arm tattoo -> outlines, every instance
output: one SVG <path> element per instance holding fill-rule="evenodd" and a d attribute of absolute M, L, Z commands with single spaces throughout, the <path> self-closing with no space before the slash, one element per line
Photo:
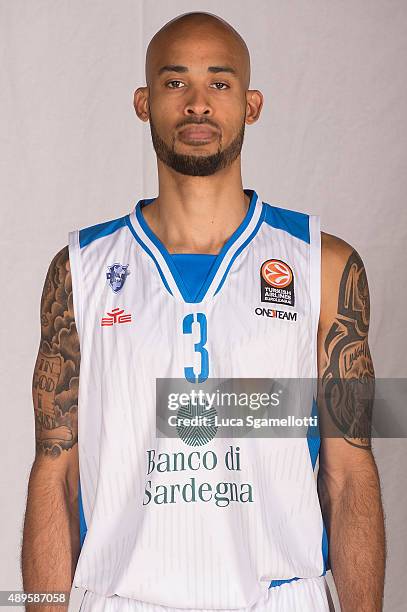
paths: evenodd
<path fill-rule="evenodd" d="M 57 457 L 65 450 L 72 448 L 77 442 L 77 413 L 80 359 L 79 340 L 74 317 L 71 275 L 70 271 L 68 247 L 64 247 L 54 258 L 49 267 L 41 299 L 41 341 L 33 377 L 32 388 L 35 418 L 36 454 Z"/>
<path fill-rule="evenodd" d="M 369 325 L 370 311 L 369 294 L 366 274 L 362 260 L 354 249 L 348 260 L 341 278 L 338 301 L 337 315 L 325 339 L 324 346 L 327 363 L 322 374 L 322 395 L 330 415 L 335 425 L 344 435 L 344 439 L 351 444 L 365 448 L 371 448 L 371 421 L 373 405 L 374 371 L 367 338 Z M 351 441 L 346 438 L 357 439 L 361 444 Z"/>

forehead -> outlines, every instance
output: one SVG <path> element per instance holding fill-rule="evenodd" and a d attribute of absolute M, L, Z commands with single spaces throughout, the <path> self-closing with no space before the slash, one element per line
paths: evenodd
<path fill-rule="evenodd" d="M 232 67 L 236 72 L 238 76 L 241 72 L 242 56 L 242 51 L 232 37 L 227 35 L 220 36 L 218 33 L 207 33 L 203 36 L 191 35 L 186 34 L 180 35 L 163 37 L 154 48 L 153 52 L 150 59 L 154 77 L 158 77 L 158 72 L 163 65 L 182 65 L 187 67 L 191 71 L 202 71 L 206 72 L 209 66 L 219 66 L 226 65 Z"/>

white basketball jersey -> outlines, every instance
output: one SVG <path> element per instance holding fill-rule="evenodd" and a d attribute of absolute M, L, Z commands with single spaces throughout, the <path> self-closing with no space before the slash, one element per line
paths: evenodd
<path fill-rule="evenodd" d="M 78 434 L 80 479 L 81 549 L 73 584 L 108 597 L 114 595 L 173 608 L 232 609 L 249 607 L 261 599 L 268 590 L 287 581 L 324 575 L 327 567 L 327 542 L 318 498 L 314 471 L 320 439 L 214 436 L 199 442 L 181 436 L 159 437 L 156 431 L 156 378 L 208 381 L 214 378 L 317 378 L 317 332 L 320 302 L 320 218 L 263 203 L 254 190 L 245 190 L 251 201 L 244 220 L 222 248 L 194 296 L 169 253 L 147 225 L 141 209 L 154 199 L 140 200 L 128 216 L 70 233 L 69 246 L 75 317 L 79 336 L 81 356 L 78 414 Z M 315 397 L 306 399 L 306 412 L 315 414 Z"/>

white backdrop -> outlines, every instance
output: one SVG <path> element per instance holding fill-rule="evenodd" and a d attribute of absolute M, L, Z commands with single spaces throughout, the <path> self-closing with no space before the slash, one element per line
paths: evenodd
<path fill-rule="evenodd" d="M 54 254 L 67 243 L 67 231 L 127 214 L 139 198 L 156 196 L 156 165 L 148 125 L 138 121 L 132 106 L 134 88 L 144 84 L 144 55 L 149 39 L 165 22 L 182 13 L 199 9 L 215 13 L 229 21 L 244 37 L 252 54 L 252 87 L 262 90 L 266 100 L 259 123 L 247 127 L 243 155 L 244 186 L 255 188 L 267 203 L 321 215 L 322 229 L 345 239 L 357 249 L 365 264 L 371 291 L 371 346 L 377 377 L 406 377 L 407 366 L 405 358 L 406 248 L 407 233 L 405 196 L 407 176 L 404 167 L 407 140 L 405 59 L 407 55 L 407 2 L 400 0 L 263 0 L 224 2 L 103 0 L 0 0 L 0 110 L 1 246 L 4 274 L 2 283 L 1 380 L 3 414 L 1 432 L 0 589 L 21 589 L 19 562 L 27 480 L 35 450 L 31 381 L 39 339 L 39 302 L 47 267 Z M 389 548 L 384 612 L 404 611 L 407 528 L 407 496 L 403 465 L 407 456 L 405 440 L 375 441 L 375 454 L 381 472 Z"/>

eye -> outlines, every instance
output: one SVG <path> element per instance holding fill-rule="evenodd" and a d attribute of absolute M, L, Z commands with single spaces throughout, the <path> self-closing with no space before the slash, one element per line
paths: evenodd
<path fill-rule="evenodd" d="M 223 88 L 228 88 L 230 87 L 226 84 L 221 82 L 217 82 L 213 84 L 216 86 L 221 85 L 224 87 L 221 89 L 219 87 L 215 87 L 219 90 L 223 90 Z"/>
<path fill-rule="evenodd" d="M 178 80 L 173 80 L 167 83 L 168 86 L 172 84 L 173 83 L 181 83 L 182 85 L 182 82 Z M 171 87 L 169 88 L 173 88 L 175 89 L 180 87 L 175 86 L 177 87 Z"/>

